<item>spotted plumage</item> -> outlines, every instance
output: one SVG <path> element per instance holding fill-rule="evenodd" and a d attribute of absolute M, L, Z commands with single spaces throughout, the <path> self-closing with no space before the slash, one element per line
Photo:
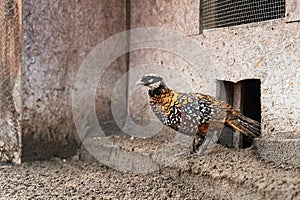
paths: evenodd
<path fill-rule="evenodd" d="M 207 95 L 199 93 L 179 93 L 167 87 L 163 81 L 163 79 L 157 75 L 153 74 L 149 74 L 142 77 L 142 79 L 136 84 L 147 86 L 149 89 L 150 104 L 153 111 L 162 123 L 181 133 L 191 136 L 195 136 L 203 140 L 205 137 L 209 129 L 221 129 L 227 126 L 236 129 L 251 138 L 259 137 L 260 133 L 260 123 L 244 116 L 238 111 L 233 109 L 233 107 L 227 103 Z"/>

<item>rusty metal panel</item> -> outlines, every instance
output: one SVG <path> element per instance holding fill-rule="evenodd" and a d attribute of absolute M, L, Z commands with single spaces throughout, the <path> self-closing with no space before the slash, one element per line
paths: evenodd
<path fill-rule="evenodd" d="M 21 8 L 19 2 L 14 0 L 1 0 L 0 3 L 0 161 L 8 161 L 16 163 L 20 162 L 21 145 L 20 142 L 20 124 L 19 122 L 21 114 L 20 107 L 20 84 L 21 52 L 21 23 L 20 13 Z"/>

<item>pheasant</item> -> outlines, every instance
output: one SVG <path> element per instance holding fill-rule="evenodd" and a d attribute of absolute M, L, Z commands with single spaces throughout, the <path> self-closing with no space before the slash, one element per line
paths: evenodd
<path fill-rule="evenodd" d="M 244 135 L 251 140 L 260 136 L 260 130 L 261 128 L 260 123 L 247 117 L 227 103 L 211 96 L 200 93 L 181 93 L 167 87 L 163 80 L 163 78 L 155 74 L 146 74 L 138 81 L 136 85 L 140 85 L 147 86 L 149 89 L 148 93 L 150 98 L 150 105 L 154 113 L 163 124 L 183 134 L 195 137 L 194 138 L 193 145 L 193 151 L 195 151 L 201 144 L 204 140 L 209 130 L 221 130 L 225 127 L 230 127 L 241 132 Z M 195 139 L 197 139 L 197 147 L 195 147 Z"/>

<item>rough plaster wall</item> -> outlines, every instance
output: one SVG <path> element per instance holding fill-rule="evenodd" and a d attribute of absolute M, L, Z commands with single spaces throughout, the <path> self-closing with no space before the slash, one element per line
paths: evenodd
<path fill-rule="evenodd" d="M 201 35 L 191 36 L 206 48 L 213 66 L 216 70 L 218 79 L 232 81 L 236 82 L 245 79 L 257 78 L 262 80 L 261 88 L 262 114 L 263 131 L 264 135 L 277 133 L 277 137 L 288 138 L 299 138 L 298 133 L 300 129 L 299 118 L 299 108 L 297 91 L 299 91 L 299 49 L 300 45 L 299 40 L 300 36 L 299 23 L 290 23 L 286 24 L 284 19 L 255 23 L 227 28 L 207 30 Z M 155 26 L 171 28 L 187 35 L 191 35 L 198 33 L 194 27 L 200 27 L 194 24 L 199 24 L 199 18 L 195 18 L 199 10 L 199 4 L 194 2 L 190 5 L 185 1 L 179 3 L 176 1 L 132 1 L 131 16 L 131 24 L 132 28 L 140 27 Z M 188 64 L 174 55 L 156 50 L 132 51 L 130 64 L 131 68 L 147 63 L 152 63 L 162 66 L 170 66 L 181 73 L 188 81 L 196 74 L 188 72 L 185 76 L 183 69 L 188 68 Z M 203 88 L 195 86 L 195 89 L 215 95 L 217 90 L 214 86 L 210 88 L 210 91 L 203 91 Z M 189 19 L 180 16 L 180 13 L 187 10 L 191 13 Z M 197 81 L 198 85 L 201 85 L 201 80 Z M 182 83 L 178 83 L 180 87 L 182 89 Z M 287 113 L 286 117 L 281 113 Z M 180 25 L 185 24 L 184 28 Z"/>
<path fill-rule="evenodd" d="M 287 22 L 291 22 L 300 21 L 300 1 L 298 0 L 290 0 L 286 1 L 286 20 Z"/>
<path fill-rule="evenodd" d="M 98 89 L 97 87 L 96 103 L 95 101 L 96 107 L 96 111 L 98 119 L 100 123 L 110 121 L 114 118 L 113 117 L 111 109 L 111 102 L 113 97 L 112 93 L 114 89 L 116 84 L 120 79 L 126 71 L 126 60 L 125 56 L 121 56 L 123 57 L 118 58 L 114 63 L 107 67 L 107 68 L 100 79 L 99 77 Z M 126 101 L 125 97 L 126 91 L 126 86 L 127 85 L 123 84 L 120 91 L 119 95 L 122 97 L 122 102 L 120 102 L 119 106 L 122 107 L 126 105 Z M 124 109 L 120 108 L 119 112 L 125 113 Z"/>
<path fill-rule="evenodd" d="M 131 29 L 153 27 L 161 27 L 176 31 L 184 37 L 188 37 L 188 35 L 195 35 L 199 34 L 199 19 L 200 1 L 196 1 L 186 0 L 182 1 L 176 0 L 131 0 Z M 144 74 L 154 72 L 164 77 L 168 86 L 182 92 L 201 91 L 205 90 L 201 82 L 201 76 L 197 71 L 197 66 L 191 66 L 191 63 L 182 55 L 175 55 L 174 52 L 158 49 L 141 49 L 143 50 L 132 51 L 130 55 L 130 69 L 131 71 L 129 81 L 131 82 L 135 82 Z M 146 125 L 149 121 L 151 113 L 148 104 L 149 101 L 146 88 L 140 87 L 129 97 L 129 109 L 131 117 L 138 123 Z M 170 35 L 166 35 L 166 40 L 161 42 L 176 42 L 169 38 Z"/>
<path fill-rule="evenodd" d="M 300 37 L 300 23 L 291 23 L 287 24 L 281 19 L 272 21 L 221 29 L 205 31 L 204 34 L 198 37 L 208 48 L 211 59 L 218 70 L 218 76 L 220 80 L 237 81 L 247 79 L 256 78 L 261 79 L 262 131 L 264 137 L 276 136 L 278 138 L 286 139 L 299 138 L 300 127 L 299 118 L 300 109 L 298 100 L 299 98 L 300 57 L 300 45 L 299 41 Z"/>
<path fill-rule="evenodd" d="M 125 30 L 125 23 L 124 2 L 116 0 L 110 1 L 81 1 L 61 0 L 53 1 L 47 0 L 37 1 L 23 0 L 23 65 L 22 70 L 23 106 L 24 118 L 22 123 L 23 135 L 23 160 L 46 158 L 53 156 L 68 156 L 73 154 L 78 146 L 77 136 L 72 117 L 72 104 L 70 96 L 75 75 L 80 65 L 88 54 L 95 46 L 108 37 Z M 101 84 L 98 89 L 97 98 L 97 109 L 101 110 L 99 116 L 100 120 L 106 120 L 109 116 L 108 96 L 110 95 L 109 85 L 114 77 L 118 77 L 124 69 L 120 65 L 121 61 L 116 61 L 101 80 Z"/>
<path fill-rule="evenodd" d="M 212 67 L 216 69 L 216 79 L 236 82 L 245 79 L 261 79 L 262 140 L 257 145 L 260 154 L 263 158 L 280 163 L 284 162 L 299 166 L 299 147 L 300 117 L 299 95 L 300 87 L 300 54 L 300 26 L 299 22 L 285 23 L 299 20 L 296 1 L 287 2 L 287 13 L 290 13 L 287 18 L 220 29 L 207 30 L 201 35 L 191 27 L 196 27 L 195 23 L 199 23 L 199 18 L 195 18 L 196 14 L 192 14 L 190 19 L 176 17 L 178 10 L 188 10 L 192 13 L 199 11 L 196 6 L 189 6 L 174 3 L 177 1 L 132 1 L 131 20 L 131 28 L 153 26 L 171 28 L 196 39 L 207 53 L 211 62 L 207 69 Z M 193 90 L 215 95 L 219 93 L 214 83 L 208 88 L 203 88 L 203 79 L 198 79 L 200 67 L 196 68 L 196 72 L 190 72 L 191 68 L 185 61 L 170 53 L 157 50 L 143 50 L 131 52 L 130 68 L 138 73 L 131 73 L 130 81 L 136 81 L 141 72 L 134 69 L 148 64 L 159 66 L 158 71 L 162 71 L 168 66 L 180 73 L 185 79 L 184 81 L 178 80 L 172 82 L 174 87 L 178 86 L 179 90 L 184 91 L 184 83 L 191 85 Z M 147 94 L 145 89 L 140 88 L 129 98 L 130 113 L 135 120 L 143 125 L 149 123 L 149 107 L 147 107 Z M 170 72 L 166 79 L 171 80 L 174 75 Z M 168 9 L 159 10 L 168 4 Z M 179 26 L 183 24 L 185 28 Z M 146 68 L 145 73 L 150 67 Z"/>
<path fill-rule="evenodd" d="M 199 23 L 200 15 L 199 17 L 200 4 L 200 0 L 136 0 L 131 0 L 131 29 L 138 28 L 155 26 L 167 28 L 181 32 L 187 35 L 195 35 L 199 34 Z"/>

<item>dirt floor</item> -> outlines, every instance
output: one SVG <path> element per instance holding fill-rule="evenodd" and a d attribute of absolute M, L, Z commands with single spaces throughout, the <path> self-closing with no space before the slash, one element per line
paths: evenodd
<path fill-rule="evenodd" d="M 69 198 L 80 199 L 159 199 L 176 198 L 201 199 L 204 194 L 198 192 L 196 188 L 190 185 L 186 184 L 180 179 L 171 175 L 161 175 L 157 173 L 145 175 L 146 174 L 129 174 L 118 172 L 98 164 L 90 164 L 78 162 L 48 161 L 44 162 L 26 163 L 19 166 L 5 165 L 0 167 L 0 177 L 1 199 L 65 199 Z"/>
<path fill-rule="evenodd" d="M 19 165 L 4 164 L 0 165 L 0 199 L 281 199 L 300 199 L 300 169 L 283 165 L 278 166 L 270 163 L 266 163 L 257 157 L 253 149 L 235 150 L 216 145 L 203 157 L 198 157 L 185 154 L 178 155 L 171 163 L 168 159 L 170 151 L 163 152 L 166 157 L 162 159 L 151 154 L 151 159 L 163 161 L 160 170 L 146 174 L 122 172 L 109 168 L 98 163 L 90 163 L 79 161 L 77 157 L 67 160 L 56 158 L 49 161 L 32 162 Z M 119 137 L 112 137 L 111 140 L 116 144 L 122 143 L 122 148 L 132 152 L 151 151 L 159 152 L 158 146 L 168 146 L 168 138 L 164 138 L 148 140 Z"/>

